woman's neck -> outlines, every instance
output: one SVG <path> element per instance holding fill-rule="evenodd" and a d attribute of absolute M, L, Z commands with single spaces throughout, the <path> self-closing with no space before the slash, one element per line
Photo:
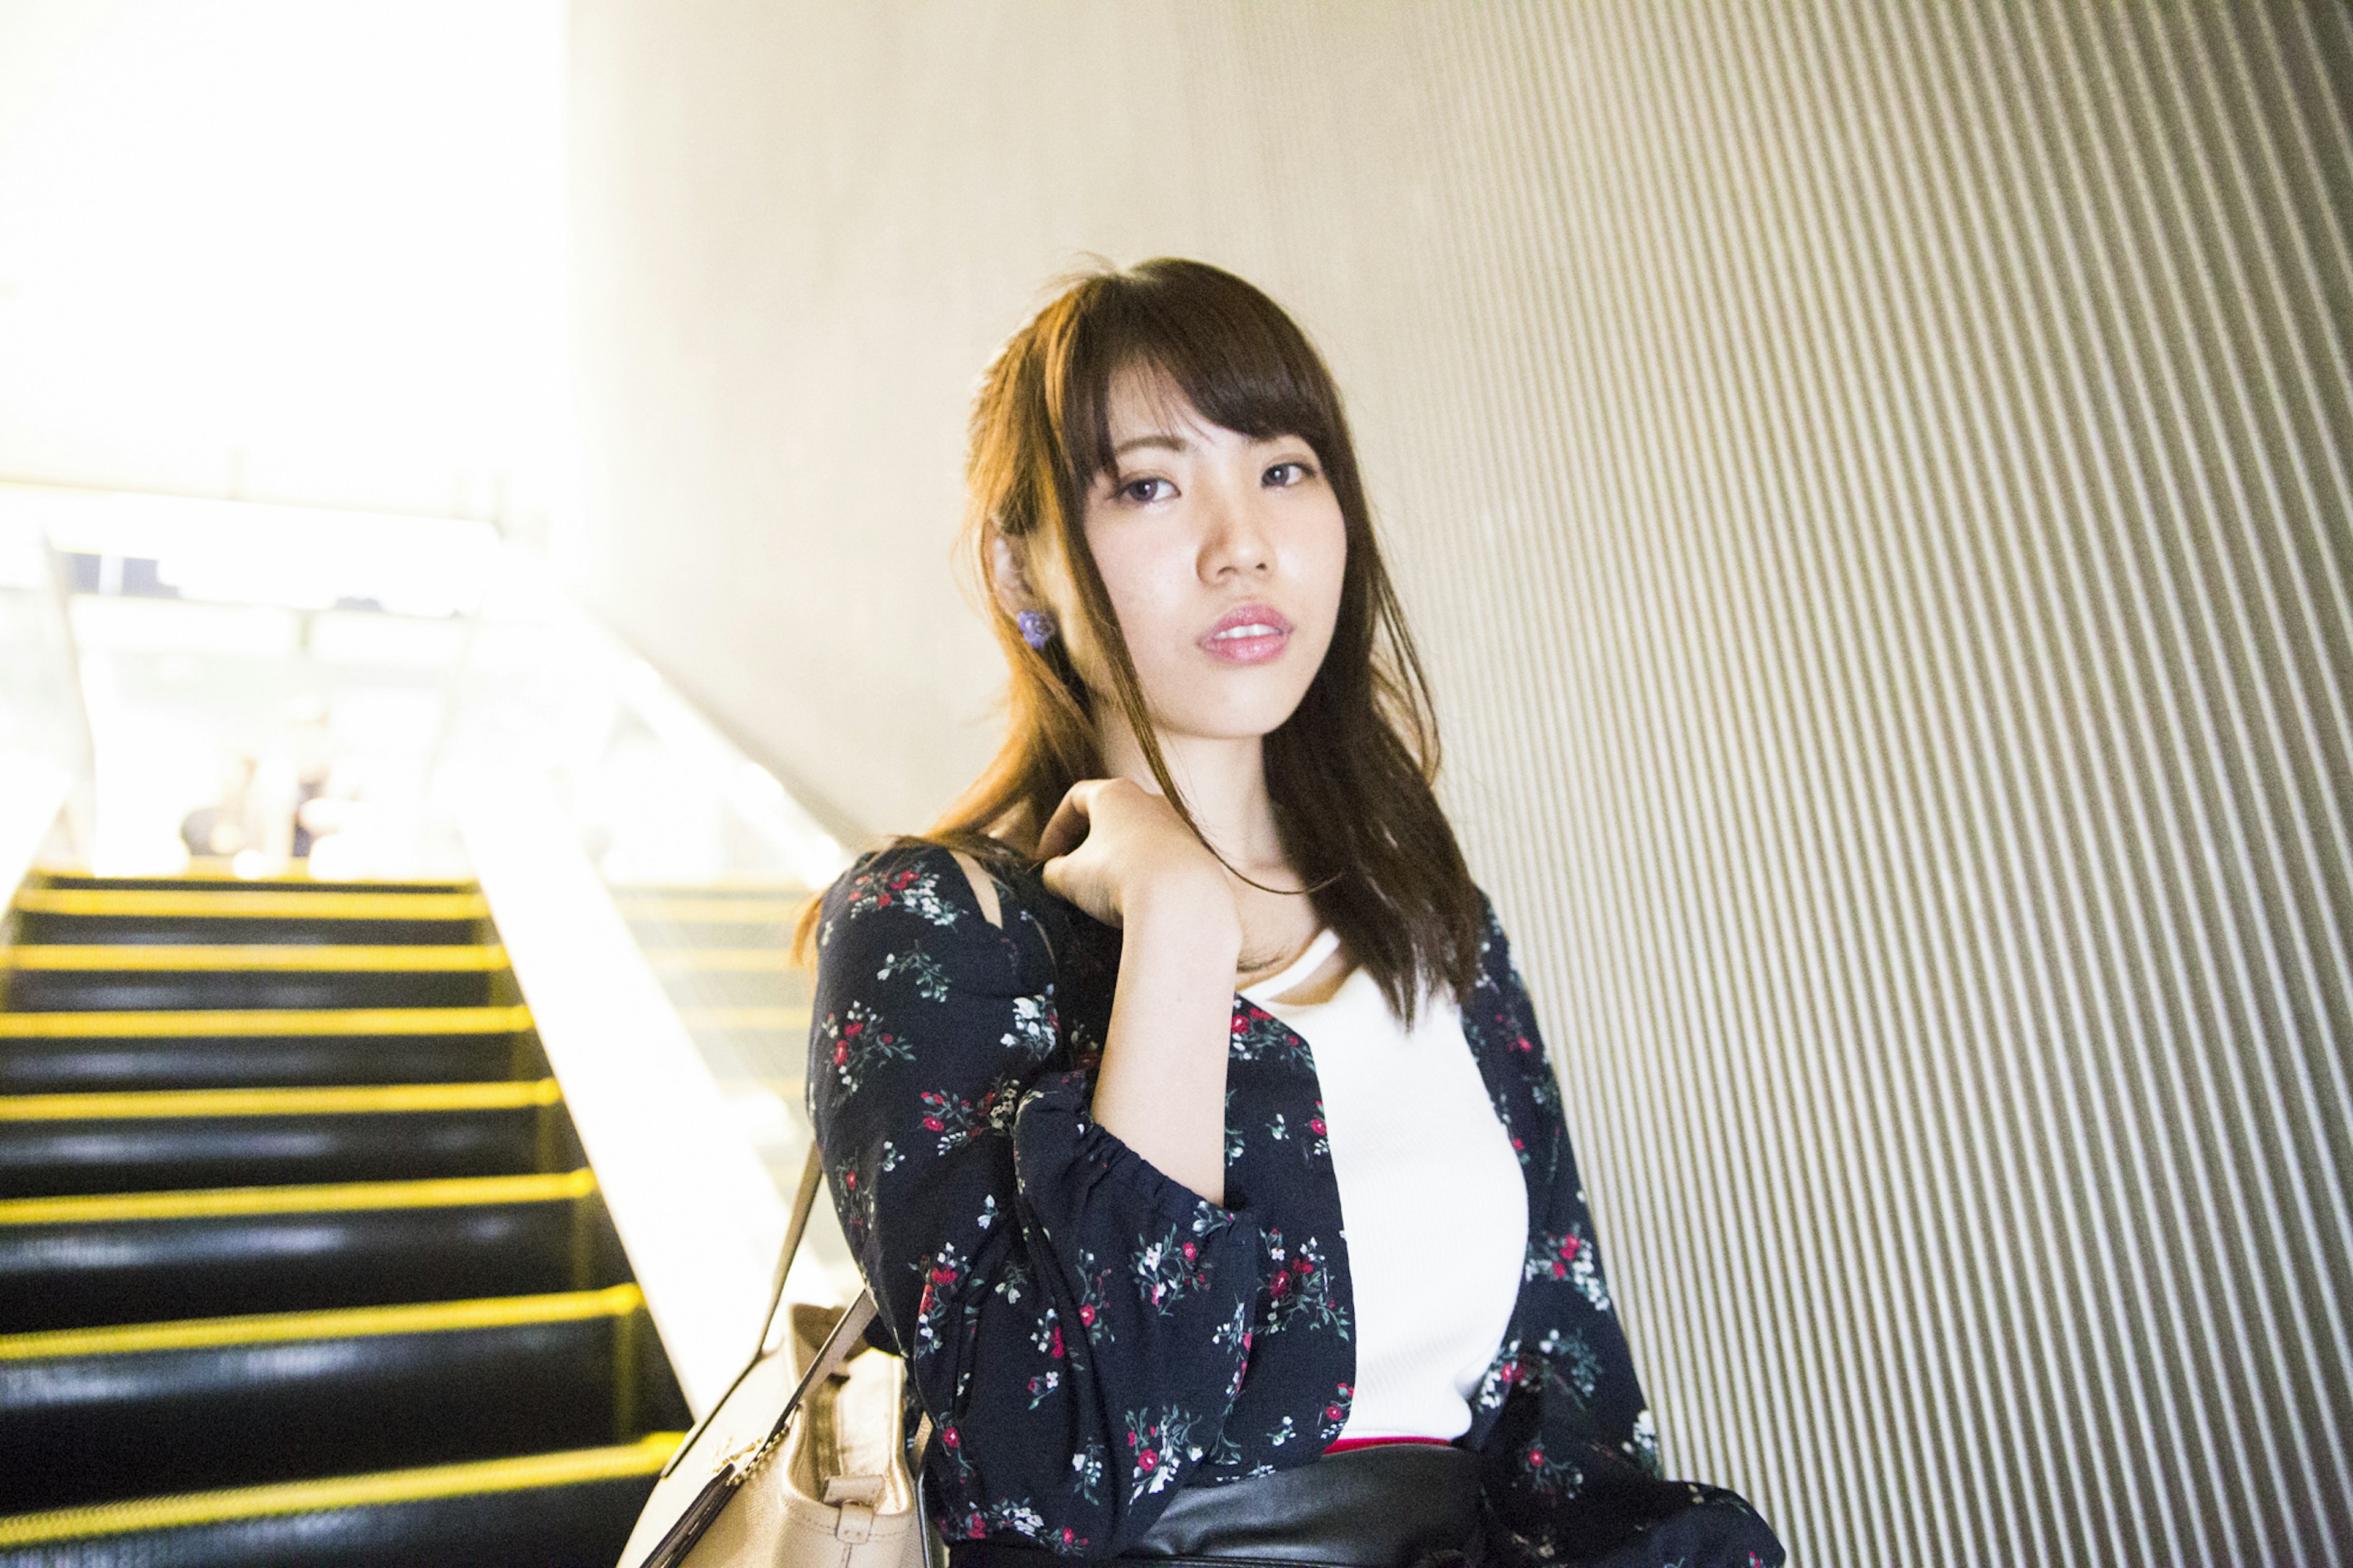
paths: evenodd
<path fill-rule="evenodd" d="M 1218 739 L 1164 735 L 1159 737 L 1162 755 L 1189 812 L 1211 847 L 1234 868 L 1261 880 L 1290 874 L 1267 787 L 1262 738 Z M 1156 793 L 1158 786 L 1141 745 L 1124 724 L 1103 738 L 1102 754 L 1107 774 L 1128 777 Z"/>
<path fill-rule="evenodd" d="M 1283 849 L 1268 792 L 1261 737 L 1230 740 L 1162 735 L 1159 742 L 1170 774 L 1208 842 L 1224 859 L 1244 934 L 1236 983 L 1246 984 L 1280 971 L 1312 940 L 1321 922 L 1312 900 L 1296 896 L 1299 879 Z M 1131 778 L 1151 790 L 1158 788 L 1140 745 L 1123 724 L 1115 739 L 1106 735 L 1102 754 L 1106 773 Z"/>

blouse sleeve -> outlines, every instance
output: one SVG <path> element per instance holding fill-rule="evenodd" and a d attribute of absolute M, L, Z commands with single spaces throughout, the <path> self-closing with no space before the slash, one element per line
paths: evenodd
<path fill-rule="evenodd" d="M 1008 1533 L 1069 1554 L 1115 1552 L 1144 1532 L 1212 1449 L 1241 1379 L 1247 1313 L 1260 1285 L 1256 1225 L 1179 1185 L 1091 1119 L 1092 1074 L 1056 1070 L 1058 1026 L 1052 988 L 1024 992 L 1015 939 L 983 918 L 961 868 L 944 849 L 887 850 L 855 866 L 822 899 L 807 1085 L 810 1110 L 845 1233 L 935 1431 L 926 1466 L 935 1521 L 949 1539 Z"/>
<path fill-rule="evenodd" d="M 1491 907 L 1488 913 L 1483 978 L 1476 1002 L 1521 1064 L 1526 1096 L 1518 1108 L 1534 1136 L 1514 1131 L 1514 1144 L 1548 1165 L 1549 1205 L 1544 1226 L 1530 1236 L 1514 1325 L 1482 1394 L 1504 1399 L 1503 1414 L 1482 1444 L 1482 1492 L 1493 1534 L 1505 1545 L 1505 1561 L 1590 1568 L 1778 1568 L 1785 1555 L 1772 1531 L 1744 1498 L 1718 1487 L 1661 1479 L 1657 1440 L 1601 1263 L 1599 1242 L 1569 1142 L 1562 1098 L 1530 1001 Z"/>

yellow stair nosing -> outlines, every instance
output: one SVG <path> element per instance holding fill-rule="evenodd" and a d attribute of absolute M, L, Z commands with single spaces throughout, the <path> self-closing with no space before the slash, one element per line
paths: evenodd
<path fill-rule="evenodd" d="M 0 1548 L 18 1548 L 83 1539 L 186 1528 L 276 1516 L 406 1503 L 657 1474 L 686 1435 L 679 1432 L 649 1433 L 635 1442 L 607 1447 L 97 1504 L 0 1518 Z"/>
<path fill-rule="evenodd" d="M 135 1011 L 68 1011 L 0 1012 L 0 1039 L 36 1037 L 164 1037 L 366 1036 L 498 1034 L 525 1032 L 533 1026 L 528 1006 L 515 1005 L 470 1007 L 321 1009 L 178 1009 Z"/>
<path fill-rule="evenodd" d="M 562 1096 L 554 1078 L 480 1082 L 311 1087 L 174 1089 L 0 1096 L 0 1122 L 386 1113 L 512 1109 L 555 1104 Z"/>
<path fill-rule="evenodd" d="M 649 963 L 659 971 L 786 973 L 791 968 L 788 952 L 782 944 L 773 947 L 753 948 L 652 948 L 642 950 Z"/>
<path fill-rule="evenodd" d="M 808 1006 L 754 1005 L 683 1005 L 676 1008 L 679 1017 L 690 1028 L 732 1028 L 794 1031 L 807 1029 L 812 1015 Z"/>
<path fill-rule="evenodd" d="M 311 1341 L 454 1331 L 623 1317 L 643 1309 L 643 1294 L 635 1283 L 627 1283 L 593 1290 L 338 1309 L 46 1331 L 0 1335 L 0 1363 L 99 1355 L 212 1349 Z"/>
<path fill-rule="evenodd" d="M 698 881 L 622 880 L 607 882 L 607 887 L 617 897 L 655 898 L 678 897 L 686 899 L 739 897 L 806 898 L 813 889 L 798 879 L 748 875 L 735 878 L 723 877 Z"/>
<path fill-rule="evenodd" d="M 679 924 L 781 924 L 794 920 L 807 899 L 755 899 L 735 898 L 688 899 L 624 896 L 616 900 L 626 921 L 658 921 Z"/>
<path fill-rule="evenodd" d="M 33 872 L 47 885 L 114 881 L 167 882 L 191 886 L 216 884 L 226 889 L 251 886 L 291 885 L 326 889 L 366 891 L 432 889 L 438 891 L 478 891 L 480 884 L 463 876 L 419 877 L 312 878 L 304 860 L 294 860 L 284 869 L 249 876 L 236 873 L 233 857 L 192 856 L 187 870 L 175 875 L 100 874 L 81 866 L 37 865 Z"/>
<path fill-rule="evenodd" d="M 129 1194 L 106 1194 L 0 1200 L 0 1226 L 82 1224 L 145 1220 L 179 1220 L 274 1215 L 468 1207 L 506 1204 L 574 1201 L 596 1192 L 593 1172 L 585 1166 L 567 1173 L 268 1187 L 221 1188 Z"/>
<path fill-rule="evenodd" d="M 354 972 L 488 972 L 504 969 L 509 960 L 501 945 L 150 944 L 78 943 L 74 944 L 36 944 L 0 949 L 0 967 L 26 971 L 155 971 L 176 972 L 266 971 Z"/>
<path fill-rule="evenodd" d="M 15 897 L 16 909 L 27 913 L 95 917 L 354 920 L 450 921 L 487 917 L 488 904 L 480 893 L 435 893 L 291 891 L 259 886 L 255 888 L 182 889 L 22 889 Z"/>

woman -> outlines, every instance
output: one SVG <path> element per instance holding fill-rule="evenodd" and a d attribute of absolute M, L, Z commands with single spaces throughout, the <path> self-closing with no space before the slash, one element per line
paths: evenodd
<path fill-rule="evenodd" d="M 1079 280 L 1012 339 L 987 375 L 971 427 L 969 542 L 1012 672 L 1009 736 L 998 758 L 930 836 L 861 859 L 804 923 L 818 955 L 808 1095 L 841 1221 L 934 1429 L 925 1478 L 956 1568 L 1079 1557 L 1284 1559 L 1399 1568 L 1413 1563 L 1778 1563 L 1772 1532 L 1733 1494 L 1656 1478 L 1656 1445 L 1601 1271 L 1552 1072 L 1504 938 L 1430 791 L 1438 744 L 1419 669 L 1380 558 L 1335 387 L 1298 327 L 1255 288 L 1206 264 L 1164 259 Z"/>

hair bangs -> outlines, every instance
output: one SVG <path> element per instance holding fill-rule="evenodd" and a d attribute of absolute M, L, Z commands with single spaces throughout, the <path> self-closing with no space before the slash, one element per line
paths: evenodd
<path fill-rule="evenodd" d="M 1339 422 L 1337 393 L 1314 349 L 1289 316 L 1259 290 L 1233 275 L 1198 264 L 1164 265 L 1148 261 L 1126 272 L 1088 279 L 1076 307 L 1059 410 L 1069 482 L 1079 492 L 1116 466 L 1110 424 L 1111 388 L 1124 374 L 1142 376 L 1147 401 L 1170 403 L 1156 411 L 1177 416 L 1176 398 L 1210 424 L 1258 439 L 1297 435 L 1329 463 Z"/>

